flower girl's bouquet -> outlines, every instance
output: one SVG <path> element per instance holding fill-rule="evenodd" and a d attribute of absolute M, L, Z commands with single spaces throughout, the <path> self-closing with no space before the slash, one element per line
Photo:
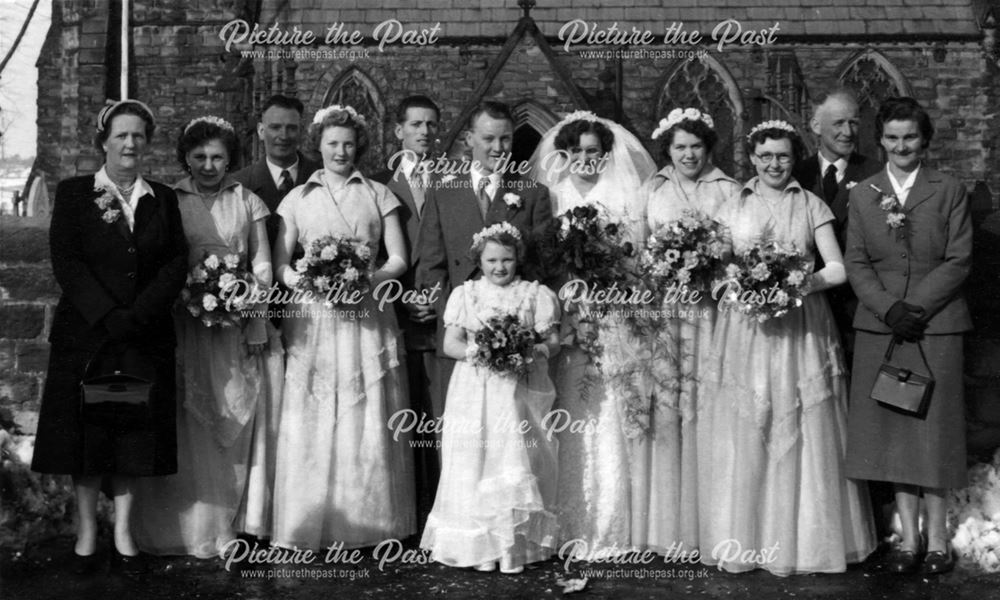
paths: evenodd
<path fill-rule="evenodd" d="M 494 315 L 487 319 L 484 326 L 475 333 L 473 343 L 468 346 L 466 353 L 468 359 L 475 365 L 484 367 L 497 373 L 513 375 L 519 377 L 526 374 L 533 360 L 534 346 L 538 338 L 534 330 L 525 326 L 515 314 Z"/>
<path fill-rule="evenodd" d="M 724 234 L 723 225 L 698 211 L 685 210 L 681 218 L 662 226 L 650 236 L 641 257 L 642 267 L 661 293 L 670 288 L 678 289 L 682 287 L 707 294 L 722 265 L 723 260 L 730 251 L 731 246 Z"/>
<path fill-rule="evenodd" d="M 295 270 L 299 277 L 295 285 L 297 289 L 309 292 L 315 296 L 324 298 L 327 305 L 349 304 L 348 300 L 353 296 L 369 292 L 371 281 L 370 268 L 372 252 L 370 247 L 356 239 L 344 237 L 324 236 L 312 241 L 305 250 L 305 255 L 296 262 Z"/>
<path fill-rule="evenodd" d="M 951 544 L 959 555 L 975 563 L 986 572 L 1000 572 L 1000 451 L 998 451 L 990 463 L 979 463 L 969 469 L 967 487 L 950 491 L 948 501 L 948 514 L 949 526 L 955 532 Z"/>
<path fill-rule="evenodd" d="M 242 266 L 240 258 L 237 254 L 228 254 L 222 257 L 206 252 L 202 260 L 193 266 L 188 274 L 185 287 L 181 291 L 180 302 L 192 316 L 199 319 L 207 327 L 219 326 L 224 327 L 236 326 L 242 323 L 242 312 L 250 308 L 256 287 L 255 280 L 252 274 Z"/>
<path fill-rule="evenodd" d="M 751 316 L 760 322 L 783 316 L 793 309 L 801 306 L 809 290 L 809 265 L 804 255 L 792 244 L 787 244 L 776 241 L 763 241 L 739 255 L 726 268 L 725 277 L 720 283 L 725 294 L 722 300 L 743 313 Z"/>

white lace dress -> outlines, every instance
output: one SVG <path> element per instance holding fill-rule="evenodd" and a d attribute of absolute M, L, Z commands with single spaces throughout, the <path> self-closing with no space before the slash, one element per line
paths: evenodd
<path fill-rule="evenodd" d="M 497 374 L 466 361 L 458 361 L 451 377 L 443 420 L 442 473 L 433 508 L 428 517 L 421 543 L 434 560 L 455 567 L 467 567 L 507 559 L 513 567 L 550 558 L 557 544 L 558 522 L 554 510 L 556 490 L 557 442 L 546 435 L 543 426 L 556 394 L 548 373 L 548 362 L 539 354 L 528 374 L 519 378 Z M 536 283 L 517 280 L 502 288 L 483 278 L 465 283 L 451 294 L 443 317 L 446 325 L 463 327 L 470 338 L 493 315 L 516 314 L 524 325 L 544 335 L 558 324 L 558 307 L 552 291 Z"/>
<path fill-rule="evenodd" d="M 699 514 L 703 562 L 734 572 L 762 568 L 779 575 L 814 572 L 843 572 L 848 563 L 863 560 L 876 545 L 865 486 L 847 478 L 844 470 L 847 390 L 845 370 L 837 330 L 824 293 L 809 294 L 803 306 L 781 317 L 763 322 L 731 310 L 720 310 L 713 337 L 713 358 L 705 373 L 713 390 L 698 407 L 699 428 L 711 443 L 699 447 L 700 477 Z M 767 230 L 779 241 L 793 242 L 812 259 L 815 253 L 815 228 L 834 219 L 829 209 L 821 199 L 790 182 L 781 200 L 770 202 L 757 193 L 757 179 L 749 181 L 738 197 L 724 204 L 717 217 L 730 227 L 736 254 L 746 250 Z"/>
<path fill-rule="evenodd" d="M 649 394 L 648 385 L 638 383 L 646 390 L 628 389 L 638 377 L 625 374 L 650 360 L 650 343 L 633 337 L 621 317 L 610 316 L 599 321 L 599 341 L 604 346 L 599 367 L 592 363 L 591 358 L 573 342 L 574 313 L 563 313 L 562 335 L 563 349 L 552 363 L 552 372 L 558 395 L 555 407 L 558 412 L 559 466 L 558 501 L 562 542 L 576 542 L 573 551 L 580 555 L 595 551 L 609 554 L 632 549 L 630 506 L 630 464 L 626 434 L 626 413 L 629 394 Z M 633 244 L 645 239 L 645 215 L 636 209 L 637 190 L 614 189 L 602 179 L 583 198 L 568 176 L 550 190 L 556 215 L 580 205 L 598 204 L 605 210 L 609 218 L 626 226 Z"/>

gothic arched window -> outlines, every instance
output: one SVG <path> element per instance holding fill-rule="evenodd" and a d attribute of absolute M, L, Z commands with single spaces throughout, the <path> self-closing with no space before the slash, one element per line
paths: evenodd
<path fill-rule="evenodd" d="M 839 82 L 845 87 L 852 90 L 857 95 L 860 111 L 860 121 L 858 143 L 860 153 L 873 158 L 881 157 L 877 141 L 873 137 L 875 117 L 878 108 L 885 99 L 894 96 L 907 96 L 911 95 L 909 86 L 898 70 L 882 54 L 870 49 L 864 51 L 849 59 L 840 70 Z"/>
<path fill-rule="evenodd" d="M 363 174 L 371 175 L 385 169 L 386 159 L 385 137 L 383 131 L 386 113 L 382 95 L 373 80 L 356 67 L 352 66 L 339 75 L 328 88 L 315 110 L 335 104 L 348 105 L 356 109 L 367 121 L 370 145 L 358 165 Z M 305 116 L 307 122 L 311 122 L 311 114 Z"/>
<path fill-rule="evenodd" d="M 713 153 L 713 163 L 728 174 L 738 177 L 742 175 L 737 168 L 744 152 L 741 144 L 737 143 L 742 135 L 742 102 L 738 86 L 724 66 L 711 56 L 706 55 L 698 59 L 682 62 L 668 78 L 662 90 L 658 104 L 657 121 L 665 116 L 674 108 L 695 107 L 712 116 L 719 139 Z"/>

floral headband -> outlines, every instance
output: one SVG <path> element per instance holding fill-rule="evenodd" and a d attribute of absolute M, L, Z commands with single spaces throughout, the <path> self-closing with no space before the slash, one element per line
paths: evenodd
<path fill-rule="evenodd" d="M 522 239 L 520 231 L 508 222 L 502 222 L 490 226 L 473 235 L 472 248 L 474 250 L 481 248 L 488 239 L 503 233 L 509 234 L 518 241 Z"/>
<path fill-rule="evenodd" d="M 366 119 L 361 115 L 352 107 L 348 105 L 343 105 L 335 104 L 320 110 L 316 113 L 312 121 L 312 124 L 319 124 L 323 122 L 324 119 L 332 113 L 338 111 L 346 112 L 352 119 L 362 127 L 366 127 Z"/>
<path fill-rule="evenodd" d="M 575 111 L 571 113 L 564 118 L 557 124 L 557 128 L 560 128 L 572 122 L 580 120 L 590 122 L 597 122 L 601 119 L 594 113 L 589 111 L 580 110 L 582 111 Z"/>
<path fill-rule="evenodd" d="M 97 122 L 96 127 L 98 132 L 102 132 L 106 129 L 109 116 L 119 107 L 128 104 L 135 105 L 146 113 L 151 123 L 155 126 L 155 119 L 151 110 L 147 105 L 137 100 L 129 99 L 115 101 L 110 99 L 105 101 L 105 106 L 100 110 L 97 116 Z"/>
<path fill-rule="evenodd" d="M 665 133 L 673 126 L 685 120 L 696 121 L 702 121 L 710 128 L 714 129 L 714 122 L 711 116 L 693 107 L 683 109 L 679 108 L 674 109 L 663 119 L 661 119 L 656 129 L 652 134 L 652 139 L 655 140 Z"/>
<path fill-rule="evenodd" d="M 747 135 L 747 141 L 751 140 L 752 136 L 760 131 L 770 129 L 776 129 L 788 132 L 793 134 L 797 134 L 795 127 L 783 120 L 770 120 L 761 123 L 752 128 Z"/>
<path fill-rule="evenodd" d="M 199 123 L 205 123 L 213 125 L 225 130 L 235 133 L 234 127 L 227 121 L 217 116 L 208 115 L 194 118 L 184 127 L 183 133 L 187 133 L 193 126 Z"/>

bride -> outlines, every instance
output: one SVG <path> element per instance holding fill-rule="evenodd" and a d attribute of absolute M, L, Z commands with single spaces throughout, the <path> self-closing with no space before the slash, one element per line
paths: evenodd
<path fill-rule="evenodd" d="M 586 319 L 587 307 L 560 297 L 564 310 L 560 339 L 564 349 L 550 367 L 557 391 L 556 412 L 551 421 L 559 443 L 559 467 L 557 501 L 563 543 L 572 542 L 574 554 L 631 550 L 630 521 L 630 486 L 625 414 L 629 396 L 648 395 L 639 389 L 648 386 L 623 383 L 638 366 L 648 362 L 648 348 L 631 334 L 621 315 Z M 583 111 L 572 113 L 544 135 L 532 159 L 532 177 L 549 188 L 556 216 L 580 206 L 596 206 L 607 223 L 615 222 L 626 230 L 624 240 L 638 246 L 646 237 L 645 215 L 638 194 L 641 183 L 655 172 L 655 164 L 636 137 L 617 124 Z M 603 348 L 597 357 L 592 342 Z M 558 283 L 564 283 L 571 275 L 566 272 Z"/>

